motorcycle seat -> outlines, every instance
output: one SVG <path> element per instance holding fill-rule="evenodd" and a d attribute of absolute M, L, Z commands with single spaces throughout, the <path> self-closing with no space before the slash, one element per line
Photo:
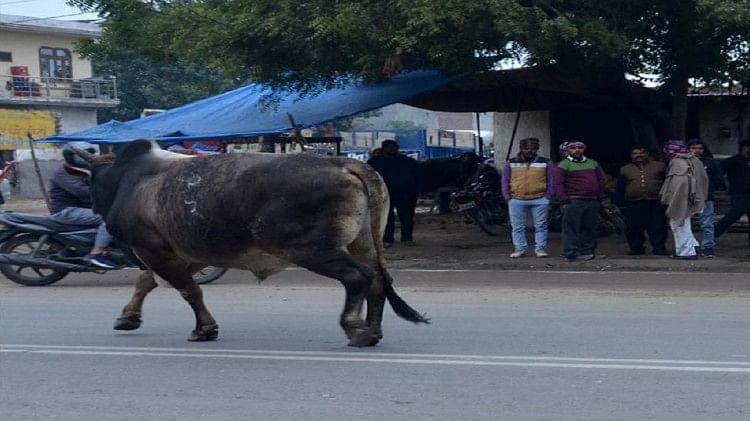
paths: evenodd
<path fill-rule="evenodd" d="M 8 213 L 3 213 L 1 218 L 11 223 L 20 225 L 25 224 L 32 224 L 44 227 L 54 232 L 70 232 L 83 230 L 97 227 L 99 224 L 92 225 L 63 224 L 55 221 L 46 215 L 42 215 L 23 213 L 16 213 L 6 212 Z"/>

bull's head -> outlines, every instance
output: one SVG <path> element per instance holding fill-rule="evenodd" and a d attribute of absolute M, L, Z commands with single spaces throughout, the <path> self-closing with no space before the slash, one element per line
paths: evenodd
<path fill-rule="evenodd" d="M 76 158 L 72 159 L 67 156 L 65 158 L 68 169 L 86 174 L 90 177 L 91 192 L 94 212 L 106 217 L 115 199 L 118 187 L 116 182 L 113 183 L 108 175 L 114 164 L 115 158 L 114 154 L 97 155 L 81 147 L 72 144 L 66 146 L 66 150 L 71 152 Z"/>

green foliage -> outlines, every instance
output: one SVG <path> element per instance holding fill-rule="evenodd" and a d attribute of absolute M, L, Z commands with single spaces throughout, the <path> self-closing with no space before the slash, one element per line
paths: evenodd
<path fill-rule="evenodd" d="M 69 0 L 71 4 L 98 13 L 107 20 L 102 40 L 86 45 L 83 51 L 95 60 L 139 56 L 151 64 L 193 63 L 194 68 L 207 68 L 223 78 L 240 82 L 261 81 L 310 92 L 336 85 L 354 76 L 370 81 L 386 78 L 396 71 L 432 67 L 454 74 L 495 68 L 502 58 L 522 57 L 535 66 L 555 66 L 555 71 L 595 80 L 622 80 L 624 73 L 660 73 L 668 89 L 694 77 L 714 84 L 748 77 L 750 26 L 750 0 L 306 0 Z"/>
<path fill-rule="evenodd" d="M 136 56 L 122 56 L 118 59 L 94 61 L 95 74 L 116 76 L 121 103 L 117 108 L 101 110 L 98 116 L 100 123 L 114 119 L 124 121 L 138 118 L 145 108 L 167 109 L 222 92 L 238 86 L 217 76 L 214 72 L 183 63 L 176 63 L 172 65 L 156 65 L 145 62 L 143 58 Z"/>

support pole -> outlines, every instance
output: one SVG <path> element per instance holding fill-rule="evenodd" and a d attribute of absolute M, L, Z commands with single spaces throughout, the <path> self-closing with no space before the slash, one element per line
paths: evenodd
<path fill-rule="evenodd" d="M 32 159 L 35 170 L 42 193 L 46 203 L 49 207 L 49 199 L 48 195 L 41 172 L 35 153 L 35 151 L 33 143 L 34 139 L 31 134 L 32 133 L 27 133 L 28 141 Z"/>
<path fill-rule="evenodd" d="M 506 156 L 506 161 L 508 161 L 510 157 L 512 150 L 520 119 L 521 112 L 522 108 L 522 97 L 519 89 L 517 93 L 518 97 L 518 104 L 516 117 L 513 129 L 508 148 Z"/>
<path fill-rule="evenodd" d="M 478 146 L 478 153 L 481 158 L 484 158 L 484 153 L 483 140 L 481 135 L 480 124 L 480 113 L 477 112 L 476 115 L 477 134 Z"/>

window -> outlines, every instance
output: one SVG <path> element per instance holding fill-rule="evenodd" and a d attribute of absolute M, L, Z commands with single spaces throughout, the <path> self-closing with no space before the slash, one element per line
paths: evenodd
<path fill-rule="evenodd" d="M 9 52 L 0 51 L 0 62 L 12 62 L 12 54 L 13 53 Z"/>
<path fill-rule="evenodd" d="M 66 79 L 72 79 L 72 58 L 70 50 L 62 48 L 42 47 L 39 50 L 41 78 Z"/>

